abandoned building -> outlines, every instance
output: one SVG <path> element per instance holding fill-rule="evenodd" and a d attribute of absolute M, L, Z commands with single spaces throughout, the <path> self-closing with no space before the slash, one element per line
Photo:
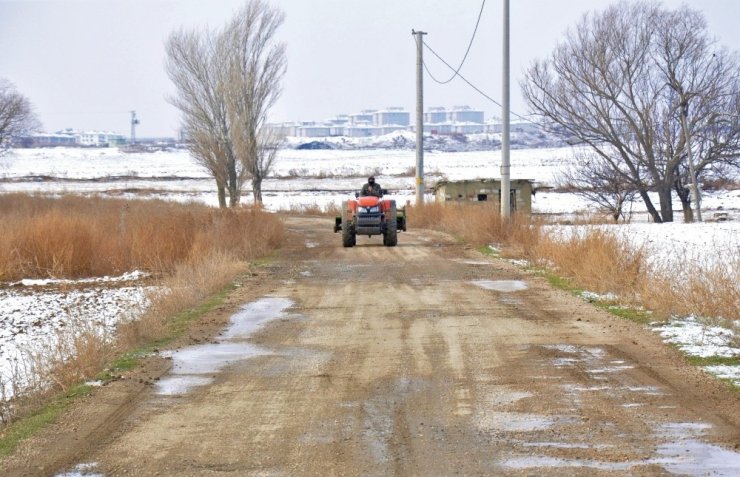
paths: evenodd
<path fill-rule="evenodd" d="M 489 203 L 493 206 L 500 206 L 500 197 L 501 183 L 500 179 L 478 179 L 474 180 L 448 181 L 440 181 L 434 188 L 436 202 Z M 533 180 L 527 179 L 511 179 L 510 184 L 510 200 L 512 212 L 531 214 L 532 206 Z"/>

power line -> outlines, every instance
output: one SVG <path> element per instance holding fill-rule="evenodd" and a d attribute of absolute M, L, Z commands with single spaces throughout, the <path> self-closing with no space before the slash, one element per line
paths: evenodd
<path fill-rule="evenodd" d="M 457 71 L 455 76 L 458 76 L 466 83 L 477 92 L 498 106 L 503 108 L 503 105 L 499 102 L 488 95 L 469 81 L 463 75 L 458 72 Z M 437 53 L 424 41 L 424 46 L 436 57 L 445 65 L 449 68 L 454 71 L 455 69 Z M 511 110 L 511 114 L 527 122 L 533 122 L 525 117 L 512 111 Z M 424 64 L 425 70 L 432 76 L 426 64 Z"/>
<path fill-rule="evenodd" d="M 478 16 L 475 26 L 474 30 L 465 53 L 458 67 L 454 71 L 453 75 L 448 79 L 444 81 L 440 81 L 433 76 L 425 64 L 424 66 L 427 72 L 432 79 L 434 81 L 440 84 L 446 84 L 453 80 L 458 75 L 468 56 L 475 38 L 482 15 L 486 0 L 483 0 Z"/>

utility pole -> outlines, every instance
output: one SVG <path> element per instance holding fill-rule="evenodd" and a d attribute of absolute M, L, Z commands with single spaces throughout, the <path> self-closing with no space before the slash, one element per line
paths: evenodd
<path fill-rule="evenodd" d="M 135 145 L 136 138 L 135 133 L 135 127 L 139 124 L 139 120 L 138 120 L 136 115 L 136 111 L 132 110 L 131 112 L 130 110 L 131 118 L 131 123 L 130 144 L 131 146 Z"/>
<path fill-rule="evenodd" d="M 415 179 L 416 185 L 416 206 L 424 204 L 424 178 L 423 155 L 423 36 L 426 32 L 412 30 L 412 34 L 416 37 L 417 54 L 416 65 L 416 91 L 417 95 L 416 108 L 416 175 Z"/>
<path fill-rule="evenodd" d="M 691 135 L 688 126 L 688 119 L 689 103 L 688 98 L 685 98 L 680 105 L 682 109 L 681 114 L 681 122 L 687 153 L 687 157 L 691 179 L 691 192 L 694 198 L 696 209 L 696 219 L 698 222 L 702 222 L 701 208 L 700 203 L 700 193 L 693 161 L 691 145 Z"/>
<path fill-rule="evenodd" d="M 503 73 L 502 110 L 502 157 L 500 169 L 501 181 L 501 216 L 507 220 L 511 215 L 510 192 L 510 76 L 509 39 L 510 35 L 509 24 L 509 0 L 504 0 L 503 22 L 503 63 L 502 67 Z"/>

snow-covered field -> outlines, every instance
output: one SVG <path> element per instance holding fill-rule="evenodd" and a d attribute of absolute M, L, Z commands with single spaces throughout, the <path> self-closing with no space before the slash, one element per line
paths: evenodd
<path fill-rule="evenodd" d="M 0 193 L 25 192 L 48 194 L 76 193 L 200 202 L 216 206 L 217 200 L 214 184 L 205 171 L 184 151 L 148 153 L 123 153 L 116 149 L 57 148 L 53 149 L 20 149 L 0 158 Z M 370 173 L 402 203 L 414 198 L 414 178 L 408 173 L 415 164 L 415 151 L 407 149 L 389 150 L 302 150 L 286 149 L 279 152 L 273 176 L 263 183 L 265 205 L 270 211 L 305 205 L 338 205 L 360 187 Z M 13 350 L 28 348 L 47 340 L 70 320 L 79 318 L 110 326 L 125 315 L 139 312 L 146 306 L 143 287 L 127 280 L 122 286 L 80 284 L 74 287 L 44 287 L 0 285 L 0 373 L 6 374 L 12 365 Z M 645 246 L 655 261 L 692 260 L 704 263 L 719 261 L 738 253 L 740 242 L 740 191 L 725 191 L 703 195 L 704 216 L 711 217 L 718 211 L 728 214 L 730 221 L 721 223 L 681 224 L 650 224 L 641 202 L 633 204 L 632 224 L 605 226 L 629 239 L 636 247 Z M 425 152 L 426 185 L 429 191 L 442 177 L 449 180 L 499 177 L 500 151 L 475 151 L 471 152 Z M 519 149 L 511 152 L 511 173 L 513 179 L 531 179 L 541 186 L 552 185 L 558 173 L 573 155 L 573 148 Z M 590 206 L 577 196 L 540 190 L 533 199 L 533 213 L 570 215 L 591 210 Z M 677 220 L 681 220 L 680 203 L 674 205 Z M 567 234 L 577 229 L 560 225 Z M 680 335 L 691 342 L 693 334 Z M 740 349 L 733 348 L 730 352 L 740 356 Z"/>

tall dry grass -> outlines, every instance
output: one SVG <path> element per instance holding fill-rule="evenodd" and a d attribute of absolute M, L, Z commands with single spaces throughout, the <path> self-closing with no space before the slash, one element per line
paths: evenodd
<path fill-rule="evenodd" d="M 715 318 L 731 328 L 740 308 L 740 252 L 736 250 L 732 256 L 721 262 L 701 263 L 687 261 L 685 265 L 651 263 L 645 249 L 636 249 L 623 238 L 595 227 L 565 239 L 547 232 L 541 219 L 516 214 L 510 221 L 502 221 L 497 209 L 486 204 L 429 204 L 409 209 L 409 222 L 411 227 L 436 229 L 450 233 L 473 245 L 497 244 L 505 256 L 523 258 L 560 276 L 570 279 L 575 286 L 601 293 L 614 293 L 620 297 L 620 301 L 650 309 L 659 317 L 694 315 L 700 317 Z"/>
<path fill-rule="evenodd" d="M 535 246 L 539 243 L 542 232 L 537 221 L 527 216 L 516 214 L 508 221 L 502 220 L 500 215 L 491 204 L 445 204 L 433 203 L 420 206 L 409 206 L 408 213 L 409 227 L 420 228 L 435 228 L 451 234 L 467 242 L 477 246 L 492 244 L 503 244 L 507 246 L 506 253 L 518 256 L 530 257 Z"/>
<path fill-rule="evenodd" d="M 0 196 L 0 221 L 3 225 L 3 232 L 0 236 L 0 281 L 36 277 L 75 277 L 112 275 L 139 268 L 161 276 L 173 272 L 178 265 L 211 251 L 228 252 L 243 260 L 254 258 L 274 248 L 282 239 L 282 226 L 274 216 L 255 209 L 218 210 L 199 204 L 182 204 L 160 201 L 136 201 L 68 196 L 57 199 L 16 194 Z"/>

